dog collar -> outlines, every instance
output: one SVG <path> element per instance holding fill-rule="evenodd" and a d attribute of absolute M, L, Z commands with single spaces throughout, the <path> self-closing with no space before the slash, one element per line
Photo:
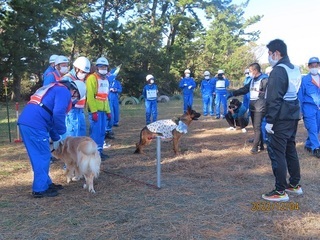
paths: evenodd
<path fill-rule="evenodd" d="M 188 127 L 184 122 L 180 121 L 179 122 L 179 123 L 176 129 L 178 132 L 186 134 L 187 132 Z"/>

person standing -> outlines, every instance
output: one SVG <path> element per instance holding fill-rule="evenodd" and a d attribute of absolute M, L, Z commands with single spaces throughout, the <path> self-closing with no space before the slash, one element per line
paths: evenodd
<path fill-rule="evenodd" d="M 254 136 L 252 149 L 249 151 L 253 154 L 256 154 L 263 150 L 264 150 L 264 141 L 262 132 L 261 127 L 262 119 L 264 118 L 266 109 L 265 104 L 265 96 L 268 80 L 268 75 L 262 73 L 260 65 L 257 63 L 252 63 L 249 67 L 249 73 L 251 78 L 250 82 L 241 88 L 237 90 L 231 91 L 228 94 L 228 98 L 232 96 L 237 96 L 246 94 L 250 92 L 250 100 L 249 107 L 252 124 L 253 124 Z"/>
<path fill-rule="evenodd" d="M 221 114 L 220 113 L 220 107 L 222 104 L 223 108 L 223 118 L 225 118 L 225 116 L 227 113 L 227 88 L 229 87 L 230 83 L 228 79 L 226 78 L 223 70 L 218 70 L 218 72 L 215 78 L 214 77 L 215 89 L 215 94 L 216 98 L 215 99 L 216 115 L 216 119 L 220 119 Z"/>
<path fill-rule="evenodd" d="M 55 59 L 59 56 L 54 54 L 50 56 L 49 61 L 49 65 L 48 67 L 43 74 L 43 78 L 51 72 L 55 71 Z"/>
<path fill-rule="evenodd" d="M 111 113 L 108 99 L 109 89 L 109 82 L 107 78 L 108 68 L 109 64 L 108 60 L 104 57 L 99 57 L 96 62 L 96 72 L 88 76 L 86 81 L 87 91 L 87 102 L 89 114 L 90 130 L 90 137 L 96 142 L 98 146 L 98 150 L 100 154 L 102 161 L 106 160 L 109 156 L 103 153 L 103 148 L 105 136 L 106 129 L 107 119 L 111 119 Z"/>
<path fill-rule="evenodd" d="M 192 109 L 193 102 L 193 98 L 194 90 L 196 87 L 196 83 L 192 77 L 190 76 L 191 72 L 189 69 L 187 69 L 184 71 L 185 77 L 180 80 L 179 84 L 179 88 L 182 89 L 183 97 L 183 112 L 186 113 L 189 105 Z"/>
<path fill-rule="evenodd" d="M 58 147 L 59 142 L 63 139 L 66 132 L 66 127 L 65 122 L 66 114 L 71 107 L 71 99 L 73 95 L 78 101 L 79 97 L 77 86 L 74 82 L 64 81 L 59 81 L 61 82 L 52 83 L 42 87 L 35 92 L 31 97 L 30 100 L 23 110 L 18 119 L 18 124 L 21 135 L 28 154 L 34 175 L 32 187 L 32 194 L 34 198 L 49 197 L 53 197 L 58 195 L 57 190 L 63 189 L 62 185 L 54 184 L 49 175 L 49 171 L 51 155 L 49 137 L 53 140 L 54 149 Z"/>
<path fill-rule="evenodd" d="M 142 94 L 143 95 L 145 100 L 146 120 L 146 125 L 151 124 L 149 123 L 157 121 L 157 117 L 158 113 L 157 108 L 157 100 L 158 88 L 156 84 L 154 82 L 155 79 L 154 79 L 153 75 L 149 74 L 146 77 L 147 84 L 144 86 Z M 151 122 L 151 118 L 152 116 L 152 120 Z"/>
<path fill-rule="evenodd" d="M 84 110 L 86 102 L 86 86 L 83 84 L 84 88 L 79 86 L 79 90 L 81 99 L 75 103 L 73 103 L 72 108 L 66 116 L 67 136 L 86 136 L 86 123 Z M 84 82 L 87 75 L 90 71 L 91 65 L 90 61 L 85 57 L 81 56 L 76 59 L 73 63 L 73 69 L 68 73 L 62 77 L 62 80 L 73 81 L 77 82 L 80 81 Z"/>
<path fill-rule="evenodd" d="M 267 144 L 268 154 L 271 161 L 272 168 L 275 179 L 275 189 L 268 193 L 262 195 L 262 198 L 269 201 L 288 201 L 289 197 L 287 193 L 299 194 L 303 194 L 300 183 L 301 177 L 299 160 L 296 149 L 296 136 L 299 118 L 300 118 L 300 109 L 298 97 L 298 92 L 301 82 L 301 75 L 299 67 L 295 66 L 291 63 L 287 54 L 287 46 L 281 39 L 276 39 L 269 42 L 267 46 L 269 55 L 268 60 L 273 69 L 270 74 L 268 82 L 266 97 L 266 130 L 268 135 Z M 287 171 L 289 174 L 289 185 L 286 180 Z"/>
<path fill-rule="evenodd" d="M 201 82 L 201 89 L 203 108 L 203 115 L 206 116 L 207 116 L 209 112 L 210 116 L 214 116 L 214 105 L 213 101 L 214 97 L 214 83 L 212 79 L 210 77 L 210 73 L 209 71 L 205 71 L 204 74 L 204 78 Z"/>
<path fill-rule="evenodd" d="M 118 127 L 119 125 L 120 115 L 120 111 L 119 96 L 122 92 L 122 86 L 120 82 L 115 78 L 113 78 L 109 83 L 110 88 L 109 95 L 109 102 L 111 110 L 112 116 L 110 121 L 109 122 L 109 127 L 113 126 Z"/>
<path fill-rule="evenodd" d="M 44 75 L 43 87 L 44 86 L 61 80 L 61 78 L 68 72 L 69 66 L 68 68 L 69 62 L 68 57 L 61 55 L 55 58 L 55 60 L 54 67 L 55 65 L 55 70 Z"/>
<path fill-rule="evenodd" d="M 320 130 L 320 80 L 319 69 L 320 63 L 318 57 L 311 57 L 308 62 L 309 74 L 303 77 L 300 89 L 298 94 L 300 102 L 304 125 L 308 133 L 308 136 L 305 143 L 305 149 L 311 153 L 318 158 L 320 158 L 320 142 L 318 137 Z"/>

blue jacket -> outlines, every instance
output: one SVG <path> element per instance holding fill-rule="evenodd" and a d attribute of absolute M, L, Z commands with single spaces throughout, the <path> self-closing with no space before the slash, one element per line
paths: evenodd
<path fill-rule="evenodd" d="M 193 78 L 190 78 L 192 77 L 187 78 L 186 77 L 181 79 L 179 84 L 179 88 L 181 88 L 183 92 L 183 95 L 189 95 L 193 94 L 194 89 L 196 88 L 196 84 Z M 189 86 L 191 86 L 190 90 L 189 87 Z"/>
<path fill-rule="evenodd" d="M 56 79 L 56 77 L 61 78 L 61 76 L 58 70 L 53 70 L 55 71 L 50 72 L 46 75 L 44 77 L 43 86 L 47 85 L 51 83 L 53 83 L 61 79 Z"/>
<path fill-rule="evenodd" d="M 156 94 L 158 91 L 158 89 L 156 84 L 148 84 L 144 86 L 142 94 L 144 96 L 145 100 L 151 101 L 156 100 L 157 100 L 157 96 L 150 98 L 151 97 L 147 98 L 147 91 L 150 90 L 156 90 Z"/>
<path fill-rule="evenodd" d="M 304 104 L 309 104 L 315 107 L 319 108 L 320 106 L 320 87 L 317 86 L 315 82 L 312 82 L 312 76 L 310 73 L 305 76 L 302 79 L 301 85 L 298 93 L 298 97 L 301 105 L 301 111 L 303 111 L 303 108 Z"/>
<path fill-rule="evenodd" d="M 51 72 L 55 71 L 55 68 L 50 65 L 49 66 L 45 71 L 43 74 L 43 80 L 45 76 L 46 76 Z"/>
<path fill-rule="evenodd" d="M 110 82 L 109 80 L 109 89 L 113 89 L 112 88 L 115 90 L 113 91 L 110 90 L 109 95 L 109 100 L 112 101 L 118 101 L 119 97 L 119 94 L 122 93 L 122 88 L 121 84 L 118 80 L 114 79 L 113 78 Z"/>
<path fill-rule="evenodd" d="M 234 114 L 231 116 L 235 119 L 237 119 L 241 117 L 246 117 L 245 115 L 247 111 L 246 107 L 242 104 L 241 103 L 240 107 L 235 110 L 234 109 Z"/>
<path fill-rule="evenodd" d="M 59 140 L 59 135 L 63 135 L 66 131 L 66 125 L 65 120 L 68 108 L 70 106 L 71 96 L 70 90 L 66 87 L 56 85 L 49 89 L 47 93 L 43 97 L 41 102 L 52 112 L 52 115 L 44 108 L 37 104 L 29 103 L 26 105 L 18 119 L 18 124 L 25 125 L 38 130 L 50 132 L 50 136 L 54 142 L 55 141 Z"/>
<path fill-rule="evenodd" d="M 201 93 L 203 96 L 206 95 L 213 95 L 213 92 L 215 92 L 215 87 L 214 80 L 212 79 L 203 79 L 201 82 Z"/>

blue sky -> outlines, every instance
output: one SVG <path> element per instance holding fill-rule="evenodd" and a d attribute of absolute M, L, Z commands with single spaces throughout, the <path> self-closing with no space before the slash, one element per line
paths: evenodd
<path fill-rule="evenodd" d="M 320 39 L 319 35 L 320 25 L 320 0 L 271 0 L 267 1 L 263 0 L 251 0 L 247 8 L 245 8 L 245 18 L 256 15 L 265 15 L 260 22 L 252 26 L 250 29 L 255 30 L 259 29 L 261 32 L 258 44 L 267 44 L 272 40 L 276 38 L 282 39 L 287 44 L 288 54 L 293 64 L 301 65 L 306 63 L 310 57 L 316 56 L 320 58 Z M 265 54 L 259 59 L 260 63 L 267 63 L 267 47 Z M 231 3 L 239 4 L 244 2 L 244 0 L 235 0 Z"/>

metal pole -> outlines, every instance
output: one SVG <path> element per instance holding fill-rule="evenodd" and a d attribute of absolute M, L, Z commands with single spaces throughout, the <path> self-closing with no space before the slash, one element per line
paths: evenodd
<path fill-rule="evenodd" d="M 160 188 L 161 188 L 161 137 L 159 136 L 157 136 L 157 187 Z"/>
<path fill-rule="evenodd" d="M 6 76 L 3 80 L 4 87 L 5 91 L 6 101 L 7 119 L 8 123 L 9 139 L 10 143 L 11 141 L 11 136 L 10 121 L 9 113 L 8 98 L 8 94 L 7 87 L 8 79 Z"/>

